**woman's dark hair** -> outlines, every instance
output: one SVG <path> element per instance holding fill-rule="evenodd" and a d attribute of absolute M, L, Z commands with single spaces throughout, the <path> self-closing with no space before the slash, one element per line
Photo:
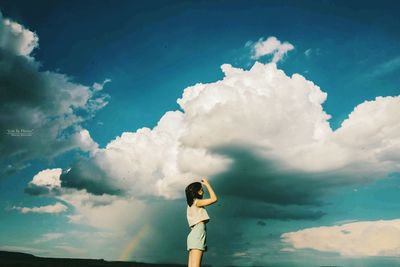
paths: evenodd
<path fill-rule="evenodd" d="M 202 184 L 199 182 L 195 182 L 188 185 L 185 190 L 186 196 L 186 198 L 188 206 L 191 206 L 193 203 L 195 198 L 200 199 L 202 199 L 203 196 L 199 194 L 198 193 L 201 188 L 202 190 Z"/>

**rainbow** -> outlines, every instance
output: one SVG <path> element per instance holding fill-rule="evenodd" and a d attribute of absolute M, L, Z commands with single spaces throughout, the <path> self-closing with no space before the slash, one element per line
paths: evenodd
<path fill-rule="evenodd" d="M 148 225 L 144 225 L 133 237 L 128 243 L 120 255 L 119 258 L 120 261 L 126 261 L 130 260 L 130 257 L 137 247 L 143 237 L 148 234 L 149 230 L 149 226 Z"/>

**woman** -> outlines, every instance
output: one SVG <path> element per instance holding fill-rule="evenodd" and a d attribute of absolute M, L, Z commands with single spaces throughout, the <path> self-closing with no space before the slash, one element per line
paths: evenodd
<path fill-rule="evenodd" d="M 207 179 L 201 179 L 201 183 L 197 182 L 189 184 L 185 190 L 187 202 L 187 218 L 191 231 L 188 236 L 187 241 L 187 250 L 189 251 L 188 262 L 188 267 L 200 267 L 202 258 L 203 252 L 207 250 L 206 241 L 206 224 L 210 219 L 207 212 L 204 207 L 212 204 L 217 201 L 217 197 Z M 209 193 L 210 197 L 206 199 L 202 199 L 204 194 L 202 184 L 206 187 Z"/>

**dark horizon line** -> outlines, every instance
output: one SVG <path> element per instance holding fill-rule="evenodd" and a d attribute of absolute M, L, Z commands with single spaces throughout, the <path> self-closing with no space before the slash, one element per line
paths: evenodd
<path fill-rule="evenodd" d="M 37 256 L 33 254 L 24 252 L 12 251 L 8 251 L 0 250 L 0 264 L 2 267 L 9 266 L 19 266 L 15 264 L 24 263 L 20 266 L 32 266 L 28 263 L 31 262 L 33 266 L 37 266 L 39 262 L 46 265 L 40 265 L 43 266 L 54 266 L 54 261 L 70 261 L 74 263 L 74 264 L 70 266 L 89 266 L 84 264 L 85 262 L 90 263 L 88 262 L 94 263 L 98 262 L 100 265 L 94 265 L 90 264 L 90 266 L 103 266 L 140 267 L 162 267 L 160 266 L 178 267 L 187 266 L 183 264 L 173 263 L 150 263 L 131 261 L 110 261 L 102 259 L 81 258 L 55 257 L 45 257 Z M 83 265 L 75 265 L 79 262 Z"/>
<path fill-rule="evenodd" d="M 38 266 L 38 262 L 43 267 L 51 267 L 58 266 L 54 263 L 61 261 L 70 261 L 70 264 L 66 264 L 63 262 L 63 266 L 84 267 L 88 266 L 93 267 L 99 266 L 105 267 L 109 266 L 120 267 L 178 267 L 188 266 L 186 264 L 170 263 L 150 263 L 130 261 L 109 261 L 102 259 L 68 258 L 48 257 L 44 257 L 36 256 L 30 253 L 13 251 L 8 251 L 0 250 L 0 266 L 5 267 L 11 267 L 20 266 L 31 267 Z M 226 265 L 223 267 L 248 267 L 250 266 L 242 266 Z M 323 265 L 322 267 L 342 267 L 337 265 Z M 260 266 L 262 265 L 252 265 L 251 267 L 272 267 L 266 265 Z M 211 267 L 214 265 L 207 264 L 203 267 Z"/>

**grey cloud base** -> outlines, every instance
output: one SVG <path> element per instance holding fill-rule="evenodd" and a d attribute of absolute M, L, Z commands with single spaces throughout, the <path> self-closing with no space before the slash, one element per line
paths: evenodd
<path fill-rule="evenodd" d="M 61 174 L 60 178 L 62 187 L 78 189 L 78 190 L 85 189 L 89 193 L 96 195 L 101 195 L 105 194 L 114 195 L 123 195 L 124 191 L 122 189 L 118 188 L 112 184 L 112 180 L 97 164 L 93 163 L 90 159 L 86 159 L 82 158 L 81 160 L 74 163 L 70 171 L 65 173 Z"/>

